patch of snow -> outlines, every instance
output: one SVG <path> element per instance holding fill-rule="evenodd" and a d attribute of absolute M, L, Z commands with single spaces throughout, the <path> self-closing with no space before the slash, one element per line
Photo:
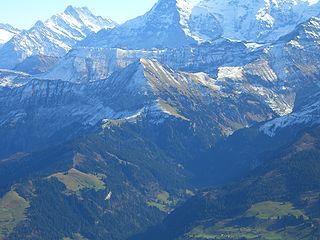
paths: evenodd
<path fill-rule="evenodd" d="M 107 195 L 105 199 L 105 201 L 107 201 L 111 200 L 112 194 L 111 190 Z"/>
<path fill-rule="evenodd" d="M 226 38 L 257 42 L 267 42 L 275 40 L 284 35 L 294 30 L 297 25 L 309 19 L 310 17 L 319 15 L 320 9 L 320 4 L 318 0 L 257 0 L 253 2 L 250 0 L 226 0 L 222 1 L 218 0 L 202 0 L 197 6 L 197 8 L 201 8 L 211 13 L 219 22 L 211 28 L 222 28 L 223 31 L 222 36 Z"/>
<path fill-rule="evenodd" d="M 295 40 L 291 40 L 289 43 L 289 45 L 291 45 L 293 47 L 300 49 L 304 49 L 304 46 L 300 45 L 300 43 L 299 42 Z"/>
<path fill-rule="evenodd" d="M 24 85 L 23 83 L 18 83 L 14 81 L 15 77 L 6 77 L 4 78 L 0 78 L 0 87 L 9 87 L 11 88 L 20 87 Z"/>
<path fill-rule="evenodd" d="M 265 134 L 271 137 L 275 136 L 278 130 L 283 129 L 287 127 L 293 127 L 294 125 L 301 124 L 316 124 L 320 123 L 320 102 L 317 102 L 299 112 L 290 114 L 286 116 L 274 119 L 261 126 L 259 130 Z"/>
<path fill-rule="evenodd" d="M 230 79 L 235 80 L 244 80 L 243 68 L 241 67 L 220 67 L 218 73 L 218 80 Z"/>
<path fill-rule="evenodd" d="M 196 76 L 196 80 L 200 82 L 203 85 L 209 87 L 214 90 L 219 91 L 221 90 L 221 87 L 218 85 L 216 85 L 216 81 L 207 74 L 208 73 L 198 72 L 200 73 L 195 73 L 192 75 Z"/>
<path fill-rule="evenodd" d="M 245 43 L 245 45 L 248 49 L 255 50 L 264 46 L 263 44 L 260 44 L 252 42 L 247 42 L 249 43 Z"/>
<path fill-rule="evenodd" d="M 144 113 L 145 109 L 146 108 L 142 108 L 142 109 L 133 112 L 129 111 L 122 111 L 118 112 L 110 111 L 107 118 L 103 118 L 102 123 L 104 124 L 110 121 L 117 120 L 124 120 L 129 121 L 137 119 Z"/>

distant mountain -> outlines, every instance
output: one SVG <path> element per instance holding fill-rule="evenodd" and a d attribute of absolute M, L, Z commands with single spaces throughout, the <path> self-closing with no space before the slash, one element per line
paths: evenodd
<path fill-rule="evenodd" d="M 273 1 L 267 0 L 250 1 L 228 0 L 222 2 L 218 0 L 202 0 L 192 11 L 193 18 L 199 18 L 209 14 L 213 16 L 216 20 L 216 24 L 208 27 L 210 29 L 223 37 L 236 40 L 256 42 L 271 42 L 276 40 L 281 36 L 293 31 L 296 26 L 312 17 L 320 15 L 320 4 L 318 1 L 306 0 L 277 0 Z"/>
<path fill-rule="evenodd" d="M 103 30 L 94 35 L 90 36 L 79 45 L 84 46 L 93 46 L 132 49 L 150 49 L 155 48 L 159 49 L 174 48 L 207 42 L 211 42 L 221 37 L 236 40 L 254 42 L 271 42 L 276 40 L 281 36 L 293 31 L 296 26 L 314 16 L 320 15 L 320 3 L 310 2 L 303 0 L 296 1 L 292 0 L 267 1 L 261 0 L 255 2 L 231 1 L 227 1 L 205 0 L 194 6 L 190 4 L 185 0 L 159 0 L 151 10 L 144 15 L 129 21 L 109 31 Z"/>
<path fill-rule="evenodd" d="M 81 43 L 82 46 L 96 46 L 113 47 L 131 49 L 172 48 L 197 43 L 197 41 L 190 30 L 188 24 L 188 20 L 190 16 L 192 7 L 186 0 L 159 0 L 150 11 L 143 15 L 127 22 L 111 30 L 103 30 L 94 35 L 90 36 Z"/>
<path fill-rule="evenodd" d="M 284 87 L 291 88 L 296 85 L 291 84 L 293 81 L 300 86 L 304 79 L 306 81 L 315 80 L 318 75 L 317 66 L 320 62 L 318 54 L 320 37 L 319 34 L 319 17 L 312 17 L 312 18 L 296 26 L 294 30 L 289 33 L 282 36 L 279 41 L 275 41 L 271 44 L 252 44 L 221 39 L 215 41 L 209 44 L 204 43 L 194 46 L 160 50 L 155 49 L 151 50 L 126 50 L 117 48 L 101 47 L 77 47 L 71 51 L 55 65 L 53 69 L 44 74 L 44 78 L 53 79 L 61 79 L 66 81 L 79 82 L 95 81 L 107 78 L 114 72 L 127 66 L 140 58 L 156 59 L 160 62 L 164 63 L 175 69 L 186 71 L 199 72 L 205 72 L 216 78 L 221 68 L 226 67 L 230 70 L 238 70 L 238 73 L 245 73 L 245 65 L 249 67 L 260 67 L 260 71 L 254 74 L 250 77 L 253 82 L 256 74 L 261 75 L 266 82 L 273 82 L 280 88 Z"/>
<path fill-rule="evenodd" d="M 30 61 L 29 58 L 50 59 L 55 59 L 62 56 L 66 53 L 78 42 L 87 36 L 104 28 L 112 28 L 117 24 L 111 20 L 95 16 L 86 8 L 76 8 L 69 6 L 64 12 L 53 16 L 45 22 L 38 21 L 29 31 L 23 31 L 15 36 L 1 48 L 0 52 L 1 68 L 8 68 L 13 69 L 24 62 L 24 65 L 18 66 L 19 70 L 28 70 L 28 67 L 34 67 L 34 61 Z M 24 61 L 29 62 L 28 65 Z"/>
<path fill-rule="evenodd" d="M 7 42 L 15 35 L 21 32 L 17 29 L 8 24 L 0 24 L 0 47 Z"/>
<path fill-rule="evenodd" d="M 277 109 L 282 117 L 274 119 L 261 125 L 258 125 L 253 128 L 245 129 L 238 131 L 226 140 L 220 143 L 212 153 L 212 158 L 215 159 L 214 163 L 208 163 L 211 167 L 205 167 L 203 175 L 206 182 L 211 181 L 212 184 L 223 183 L 239 177 L 260 165 L 265 160 L 271 157 L 276 148 L 286 147 L 291 141 L 303 128 L 307 128 L 315 126 L 319 123 L 319 85 L 318 81 L 320 74 L 317 67 L 320 62 L 319 54 L 317 54 L 320 48 L 319 41 L 319 18 L 315 17 L 297 26 L 295 30 L 282 38 L 274 44 L 265 48 L 258 61 L 256 61 L 244 67 L 244 75 L 248 77 L 248 81 L 253 85 L 252 91 L 259 91 L 263 95 L 271 97 L 267 100 L 272 107 L 275 101 L 278 105 Z M 273 94 L 264 94 L 261 85 L 263 85 L 263 79 L 270 83 L 268 89 L 276 87 L 280 92 L 284 91 L 288 91 L 287 96 L 292 101 L 292 105 L 279 105 L 279 99 L 273 100 L 271 96 L 276 96 Z M 268 62 L 268 68 L 263 67 Z M 224 176 L 221 176 L 220 172 L 224 172 Z M 282 106 L 279 110 L 278 106 Z"/>
<path fill-rule="evenodd" d="M 253 49 L 240 42 L 235 42 L 223 39 L 210 44 L 212 45 L 202 44 L 191 47 L 185 47 L 162 50 L 125 50 L 120 48 L 80 47 L 76 47 L 57 62 L 52 69 L 45 73 L 37 76 L 46 79 L 60 79 L 66 81 L 82 83 L 103 80 L 107 78 L 115 72 L 120 70 L 137 61 L 142 58 L 149 59 L 154 59 L 177 70 L 190 72 L 205 72 L 213 76 L 217 76 L 219 67 L 224 66 L 242 66 L 256 59 L 263 50 L 263 48 Z"/>
<path fill-rule="evenodd" d="M 42 144 L 50 144 L 51 140 L 59 141 L 71 138 L 80 131 L 85 131 L 101 126 L 103 121 L 120 122 L 129 119 L 144 119 L 152 125 L 161 124 L 166 118 L 180 120 L 182 125 L 188 126 L 190 133 L 201 136 L 201 141 L 207 148 L 213 145 L 220 138 L 230 135 L 233 131 L 254 123 L 267 120 L 278 114 L 259 93 L 252 92 L 245 82 L 241 88 L 244 92 L 240 94 L 232 88 L 233 82 L 225 82 L 223 78 L 216 80 L 204 73 L 193 74 L 176 71 L 154 60 L 142 59 L 131 64 L 124 69 L 113 74 L 107 80 L 81 84 L 54 80 L 42 80 L 30 78 L 23 82 L 19 73 L 16 78 L 10 75 L 10 82 L 7 75 L 3 75 L 3 87 L 0 96 L 0 100 L 4 106 L 0 108 L 1 114 L 0 127 L 6 137 L 1 140 L 2 154 L 8 154 L 18 151 L 29 151 Z M 265 89 L 268 93 L 279 99 L 279 107 L 287 100 L 284 95 Z M 17 129 L 21 129 L 19 140 L 12 145 L 11 141 L 16 138 Z M 247 107 L 249 99 L 254 103 Z"/>

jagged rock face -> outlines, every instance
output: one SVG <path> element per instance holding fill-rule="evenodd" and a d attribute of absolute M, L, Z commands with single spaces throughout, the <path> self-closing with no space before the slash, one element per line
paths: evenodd
<path fill-rule="evenodd" d="M 16 65 L 14 69 L 15 71 L 19 71 L 34 75 L 39 74 L 41 74 L 47 72 L 52 69 L 53 66 L 57 63 L 60 58 L 55 56 L 34 55 L 27 58 L 22 62 Z"/>
<path fill-rule="evenodd" d="M 208 142 L 220 137 L 227 136 L 236 130 L 276 116 L 283 116 L 292 112 L 297 104 L 296 95 L 317 83 L 318 72 L 316 66 L 319 60 L 317 54 L 319 45 L 317 32 L 319 24 L 316 17 L 308 22 L 301 25 L 295 31 L 273 44 L 264 46 L 253 50 L 247 45 L 225 41 L 221 41 L 212 46 L 202 45 L 192 48 L 185 48 L 147 51 L 139 50 L 126 50 L 103 48 L 79 48 L 69 53 L 55 69 L 42 77 L 53 79 L 59 79 L 79 83 L 69 85 L 81 90 L 73 91 L 71 96 L 79 102 L 84 103 L 85 107 L 71 103 L 72 107 L 77 109 L 68 111 L 67 115 L 78 123 L 90 126 L 94 126 L 106 118 L 107 125 L 116 120 L 143 118 L 147 118 L 152 122 L 158 114 L 168 113 L 172 117 L 188 124 L 205 127 L 194 130 L 200 135 L 205 136 L 209 128 L 213 137 L 207 137 Z M 211 72 L 211 77 L 205 73 L 189 74 L 184 74 L 171 69 L 175 69 Z M 144 57 L 167 63 L 171 67 L 165 67 L 156 61 L 146 60 L 136 61 Z M 232 55 L 225 49 L 234 49 Z M 67 121 L 60 119 L 63 127 Z M 240 53 L 238 60 L 233 57 Z M 65 109 L 61 109 L 61 114 L 65 114 Z M 89 111 L 81 111 L 80 107 Z M 221 54 L 216 50 L 221 48 Z M 89 84 L 83 84 L 90 81 L 94 81 Z M 72 113 L 77 113 L 76 119 Z M 102 92 L 96 91 L 103 88 Z M 226 51 L 230 56 L 224 54 Z M 60 99 L 70 99 L 65 97 Z"/>
<path fill-rule="evenodd" d="M 318 18 L 313 18 L 312 20 L 302 25 L 290 34 L 282 38 L 281 40 L 269 45 L 258 45 L 246 44 L 224 40 L 215 41 L 210 44 L 202 44 L 192 47 L 184 47 L 172 49 L 156 50 L 128 50 L 109 48 L 86 47 L 75 49 L 68 54 L 47 73 L 43 75 L 44 78 L 53 79 L 60 79 L 75 82 L 85 82 L 105 79 L 113 73 L 127 66 L 140 58 L 156 59 L 161 62 L 166 64 L 175 69 L 186 71 L 199 72 L 205 72 L 215 77 L 218 73 L 220 67 L 225 67 L 229 66 L 242 68 L 248 64 L 246 76 L 253 81 L 260 77 L 266 82 L 274 82 L 278 88 L 284 87 L 293 88 L 292 82 L 298 81 L 301 83 L 301 76 L 304 79 L 317 77 L 317 66 L 319 58 L 317 55 L 319 38 L 318 35 Z"/>
<path fill-rule="evenodd" d="M 228 135 L 240 128 L 251 125 L 256 122 L 264 121 L 278 115 L 266 102 L 263 95 L 252 92 L 247 83 L 239 84 L 237 91 L 233 87 L 234 81 L 227 82 L 223 76 L 216 80 L 203 73 L 196 74 L 182 73 L 173 70 L 153 60 L 146 60 L 142 59 L 119 72 L 115 73 L 105 81 L 98 81 L 87 84 L 78 84 L 60 81 L 33 80 L 21 85 L 6 86 L 1 89 L 1 116 L 1 129 L 10 137 L 20 129 L 20 134 L 27 130 L 26 136 L 36 137 L 29 143 L 40 144 L 45 139 L 50 139 L 56 136 L 68 138 L 80 131 L 84 131 L 99 126 L 103 121 L 107 125 L 114 122 L 142 119 L 155 126 L 171 119 L 182 122 L 189 129 L 190 133 L 197 135 L 208 148 L 218 139 Z M 17 141 L 17 147 L 25 146 Z M 1 143 L 3 144 L 13 141 L 6 140 Z M 267 91 L 272 95 L 272 89 Z M 59 132 L 64 134 L 59 136 Z"/>
<path fill-rule="evenodd" d="M 317 93 L 301 97 L 300 102 L 298 102 L 299 106 L 295 110 L 294 112 L 288 115 L 278 118 L 272 120 L 262 125 L 259 129 L 259 131 L 271 137 L 274 137 L 281 134 L 289 129 L 295 129 L 294 132 L 298 132 L 302 128 L 314 126 L 320 124 L 320 103 L 319 99 L 320 93 L 320 88 L 318 87 L 311 90 Z"/>
<path fill-rule="evenodd" d="M 298 24 L 307 20 L 311 17 L 316 16 L 320 13 L 320 5 L 318 1 L 298 0 L 279 0 L 275 1 L 265 0 L 259 0 L 254 2 L 250 1 L 228 0 L 222 2 L 218 0 L 202 0 L 193 10 L 192 16 L 204 16 L 209 14 L 213 15 L 216 20 L 217 24 L 211 26 L 213 30 L 216 29 L 215 32 L 226 38 L 257 42 L 271 42 L 276 40 L 281 36 L 293 31 Z"/>
<path fill-rule="evenodd" d="M 119 73 L 115 73 L 108 79 L 110 91 L 112 98 L 106 101 L 115 104 L 112 108 L 115 112 L 128 110 L 134 116 L 146 111 L 145 106 L 159 106 L 159 102 L 172 109 L 182 117 L 196 123 L 202 123 L 193 117 L 200 114 L 200 110 L 218 118 L 213 119 L 204 114 L 201 120 L 203 125 L 203 119 L 220 123 L 202 129 L 211 129 L 215 136 L 227 135 L 239 128 L 250 125 L 255 122 L 262 121 L 277 115 L 282 116 L 291 113 L 299 104 L 296 94 L 307 94 L 307 89 L 317 85 L 318 73 L 316 66 L 319 60 L 317 54 L 319 45 L 317 31 L 319 25 L 316 17 L 298 27 L 296 31 L 277 42 L 252 53 L 253 57 L 245 63 L 243 58 L 242 64 L 238 65 L 233 61 L 233 66 L 218 66 L 215 79 L 203 73 L 189 75 L 188 79 L 207 79 L 220 90 L 201 91 L 197 88 L 192 88 L 194 81 L 187 81 L 189 88 L 183 93 L 176 90 L 182 88 L 177 86 L 170 80 L 171 91 L 166 90 L 166 76 L 171 76 L 166 69 L 165 74 L 158 75 L 162 70 L 156 67 L 154 69 L 152 62 L 140 63 L 147 71 L 140 70 L 144 73 L 149 71 L 157 74 L 159 81 L 145 79 L 141 88 L 130 91 L 126 88 L 132 85 L 126 81 L 136 75 L 134 64 Z M 95 75 L 97 79 L 107 77 L 110 73 L 128 65 L 140 56 L 146 55 L 151 58 L 157 58 L 178 68 L 188 65 L 182 61 L 177 63 L 177 59 L 182 55 L 188 60 L 191 66 L 198 62 L 205 65 L 198 66 L 198 70 L 205 66 L 206 62 L 197 61 L 177 51 L 141 51 L 111 50 L 92 48 L 92 55 L 98 56 L 97 52 L 103 52 L 104 61 L 110 63 L 106 56 L 111 54 L 116 60 L 111 61 L 120 65 L 111 65 L 110 70 L 103 72 L 104 76 Z M 82 61 L 86 58 L 88 49 L 78 49 L 72 61 L 78 58 Z M 195 59 L 205 55 L 201 54 L 201 48 L 193 49 L 184 48 L 184 53 L 189 51 L 194 53 Z M 244 105 L 251 106 L 247 109 L 257 107 L 251 112 L 240 112 L 238 116 L 234 111 L 247 110 Z M 188 106 L 192 106 L 196 101 L 199 107 L 198 111 L 192 111 Z M 185 83 L 183 75 L 179 74 L 172 78 Z M 185 94 L 191 92 L 201 92 L 201 96 L 194 98 L 194 94 Z M 92 62 L 97 63 L 101 60 L 100 56 Z M 233 111 L 227 108 L 230 106 L 234 106 Z M 227 116 L 218 115 L 227 112 Z M 198 102 L 205 102 L 204 107 Z M 83 57 L 78 53 L 83 51 Z M 72 63 L 75 67 L 80 65 Z M 77 78 L 71 80 L 77 82 Z M 246 116 L 245 120 L 240 116 Z M 228 96 L 228 99 L 221 96 Z M 140 76 L 145 75 L 140 72 Z"/>
<path fill-rule="evenodd" d="M 110 76 L 111 74 L 124 68 L 141 58 L 155 58 L 159 55 L 162 55 L 161 51 L 124 50 L 120 49 L 98 48 L 77 48 L 72 50 L 57 63 L 51 70 L 46 73 L 41 75 L 41 78 L 54 80 L 59 79 L 72 82 L 80 83 L 91 82 L 100 80 L 104 80 Z"/>
<path fill-rule="evenodd" d="M 307 85 L 307 82 L 316 82 L 319 75 L 318 66 L 320 59 L 317 53 L 319 49 L 320 38 L 319 34 L 320 18 L 311 18 L 310 20 L 300 25 L 291 33 L 283 37 L 280 41 L 269 48 L 265 48 L 265 58 L 269 61 L 277 75 L 289 84 L 298 86 Z"/>
<path fill-rule="evenodd" d="M 265 48 L 259 59 L 244 67 L 245 74 L 248 78 L 253 80 L 257 77 L 264 81 L 260 82 L 266 84 L 270 83 L 270 88 L 276 88 L 280 91 L 292 91 L 291 107 L 286 108 L 283 104 L 283 115 L 289 114 L 292 111 L 301 110 L 301 106 L 305 106 L 305 110 L 310 108 L 301 102 L 306 96 L 316 94 L 319 84 L 319 80 L 320 73 L 317 67 L 320 63 L 320 59 L 317 53 L 320 47 L 319 43 L 319 30 L 320 22 L 319 18 L 311 18 L 310 20 L 300 25 L 291 33 L 285 36 L 275 43 Z M 279 99 L 275 101 L 279 103 Z"/>
<path fill-rule="evenodd" d="M 150 103 L 152 109 L 159 109 L 173 116 L 181 119 L 195 125 L 200 125 L 198 117 L 203 118 L 201 121 L 206 122 L 210 125 L 217 121 L 220 125 L 212 126 L 211 132 L 216 136 L 228 135 L 230 131 L 237 128 L 237 125 L 250 124 L 255 120 L 249 117 L 244 120 L 237 112 L 235 104 L 237 100 L 242 105 L 239 95 L 229 89 L 228 83 L 210 78 L 209 75 L 202 73 L 197 74 L 181 73 L 175 71 L 166 66 L 160 64 L 156 61 L 141 59 L 138 67 L 134 67 L 136 64 L 131 65 L 119 74 L 115 74 L 108 80 L 111 98 L 118 99 L 118 102 L 110 100 L 110 103 L 116 104 L 116 107 L 111 107 L 114 109 L 119 106 L 124 106 L 130 109 L 130 105 L 134 104 L 134 108 L 143 110 L 150 107 Z M 267 107 L 258 108 L 252 107 L 255 109 L 257 118 L 268 118 L 268 113 L 273 112 L 267 110 Z M 223 109 L 227 112 L 226 116 L 222 115 Z M 244 109 L 243 115 L 246 115 L 248 109 Z M 244 100 L 243 105 L 247 104 Z"/>
<path fill-rule="evenodd" d="M 183 48 L 175 50 L 169 50 L 139 51 L 114 49 L 94 48 L 84 48 L 75 50 L 71 52 L 50 72 L 42 77 L 52 79 L 61 79 L 74 82 L 83 82 L 101 80 L 106 78 L 114 72 L 127 66 L 141 57 L 156 59 L 167 64 L 175 69 L 180 69 L 186 71 L 192 70 L 196 72 L 203 71 L 209 73 L 221 82 L 226 82 L 230 91 L 238 92 L 240 96 L 244 91 L 250 95 L 256 95 L 270 107 L 275 112 L 280 115 L 284 115 L 291 112 L 295 101 L 295 95 L 299 88 L 291 84 L 296 78 L 296 74 L 288 73 L 285 77 L 283 68 L 279 68 L 277 62 L 286 63 L 289 67 L 294 68 L 293 61 L 289 60 L 283 49 L 286 49 L 283 43 L 272 45 L 271 47 L 261 48 L 252 52 L 243 44 L 224 41 L 212 46 L 202 45 L 196 48 Z M 273 49 L 277 49 L 278 54 L 271 54 Z M 301 80 L 298 86 L 303 87 Z"/>
<path fill-rule="evenodd" d="M 261 53 L 262 49 L 253 51 L 244 44 L 239 42 L 234 42 L 227 40 L 220 40 L 210 45 L 202 44 L 195 47 L 184 47 L 175 49 L 155 50 L 126 50 L 114 48 L 104 48 L 90 47 L 76 48 L 71 51 L 64 57 L 49 71 L 40 77 L 47 79 L 61 79 L 65 81 L 78 82 L 85 82 L 101 80 L 105 79 L 113 73 L 126 67 L 141 58 L 155 59 L 162 63 L 166 64 L 175 69 L 185 71 L 210 73 L 214 76 L 216 75 L 220 66 L 242 66 L 257 58 Z"/>
<path fill-rule="evenodd" d="M 103 30 L 97 34 L 89 37 L 81 44 L 85 46 L 96 46 L 113 47 L 129 49 L 173 48 L 191 44 L 196 42 L 193 38 L 187 23 L 189 17 L 191 13 L 191 5 L 185 0 L 160 0 L 151 10 L 144 15 L 128 21 L 125 23 L 109 31 Z"/>
<path fill-rule="evenodd" d="M 15 35 L 21 32 L 17 29 L 8 24 L 0 24 L 0 47 L 7 42 Z"/>
<path fill-rule="evenodd" d="M 101 30 L 98 34 L 89 37 L 81 43 L 81 46 L 92 46 L 109 47 L 129 49 L 149 49 L 156 48 L 160 49 L 173 48 L 206 42 L 211 42 L 221 37 L 236 40 L 256 42 L 271 42 L 276 40 L 281 36 L 293 31 L 297 25 L 320 13 L 320 3 L 314 1 L 298 0 L 281 0 L 277 1 L 261 0 L 253 2 L 233 1 L 204 0 L 195 6 L 191 6 L 186 0 L 160 0 L 149 12 L 142 16 L 129 21 L 122 25 L 110 31 Z"/>
<path fill-rule="evenodd" d="M 68 51 L 78 42 L 83 39 L 89 34 L 98 31 L 103 28 L 110 28 L 116 25 L 113 21 L 94 16 L 87 8 L 74 8 L 70 6 L 64 12 L 53 16 L 45 22 L 38 21 L 29 31 L 23 31 L 15 36 L 1 48 L 0 55 L 1 62 L 0 66 L 3 68 L 15 68 L 17 64 L 22 62 L 29 57 L 35 56 L 54 57 L 59 57 L 64 55 Z"/>
<path fill-rule="evenodd" d="M 6 88 L 11 88 L 23 86 L 25 84 L 30 80 L 31 76 L 28 74 L 22 72 L 18 72 L 10 70 L 0 70 L 0 91 L 4 91 L 2 90 Z"/>

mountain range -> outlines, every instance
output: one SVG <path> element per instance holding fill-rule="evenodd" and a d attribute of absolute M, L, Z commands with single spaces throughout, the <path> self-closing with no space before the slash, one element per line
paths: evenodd
<path fill-rule="evenodd" d="M 22 31 L 15 35 L 1 48 L 0 52 L 1 68 L 6 68 L 22 70 L 27 70 L 28 69 L 38 62 L 42 62 L 41 66 L 49 61 L 49 64 L 65 54 L 78 42 L 82 40 L 89 35 L 102 29 L 116 26 L 115 22 L 109 19 L 105 19 L 93 15 L 88 8 L 75 8 L 69 5 L 64 12 L 53 16 L 44 22 L 38 21 L 31 29 Z"/>
<path fill-rule="evenodd" d="M 95 46 L 112 47 L 130 49 L 174 48 L 207 42 L 211 42 L 221 37 L 239 41 L 258 42 L 264 43 L 277 40 L 280 36 L 293 31 L 298 24 L 307 20 L 311 17 L 319 15 L 320 4 L 305 0 L 275 1 L 269 1 L 261 0 L 254 3 L 241 1 L 225 1 L 223 2 L 210 0 L 206 1 L 202 1 L 194 7 L 185 0 L 160 0 L 151 10 L 144 15 L 128 21 L 125 23 L 110 31 L 106 30 L 102 30 L 97 34 L 90 37 L 81 43 L 82 46 Z"/>
<path fill-rule="evenodd" d="M 203 0 L 194 6 L 185 0 L 160 0 L 146 14 L 119 25 L 112 20 L 95 16 L 86 8 L 67 7 L 65 11 L 53 16 L 44 22 L 38 22 L 29 30 L 18 30 L 8 25 L 0 25 L 0 240 L 26 239 L 79 240 L 85 239 L 130 240 L 278 239 L 318 239 L 320 232 L 319 192 L 319 173 L 320 55 L 320 3 L 316 1 L 298 0 L 257 1 L 253 2 Z"/>

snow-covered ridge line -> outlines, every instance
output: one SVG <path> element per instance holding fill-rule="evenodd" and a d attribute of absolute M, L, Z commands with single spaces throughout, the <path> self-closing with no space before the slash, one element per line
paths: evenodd
<path fill-rule="evenodd" d="M 9 41 L 13 36 L 21 32 L 20 30 L 15 28 L 8 24 L 1 24 L 0 22 L 0 45 L 2 45 Z"/>
<path fill-rule="evenodd" d="M 300 111 L 288 115 L 280 118 L 277 118 L 266 123 L 262 126 L 261 126 L 259 130 L 265 134 L 271 137 L 275 136 L 279 130 L 289 127 L 294 127 L 295 125 L 304 124 L 309 124 L 313 125 L 318 124 L 320 123 L 320 101 L 318 101 L 308 106 L 307 106 Z"/>
<path fill-rule="evenodd" d="M 41 58 L 41 56 L 52 57 L 60 57 L 64 55 L 77 43 L 89 35 L 103 29 L 107 29 L 115 27 L 117 25 L 114 21 L 93 15 L 87 7 L 79 8 L 75 8 L 69 5 L 64 12 L 54 15 L 44 22 L 39 21 L 30 29 L 17 34 L 0 49 L 0 67 L 3 68 L 13 69 L 22 62 L 31 57 L 37 57 Z"/>
<path fill-rule="evenodd" d="M 320 5 L 319 0 L 260 0 L 253 2 L 249 0 L 239 1 L 227 0 L 223 1 L 217 0 L 201 0 L 192 11 L 193 13 L 193 17 L 209 14 L 217 21 L 211 25 L 211 31 L 216 31 L 216 33 L 226 38 L 231 39 L 258 42 L 271 42 L 276 40 L 280 37 L 290 32 L 299 24 L 307 20 L 311 17 L 319 15 L 320 11 Z"/>

